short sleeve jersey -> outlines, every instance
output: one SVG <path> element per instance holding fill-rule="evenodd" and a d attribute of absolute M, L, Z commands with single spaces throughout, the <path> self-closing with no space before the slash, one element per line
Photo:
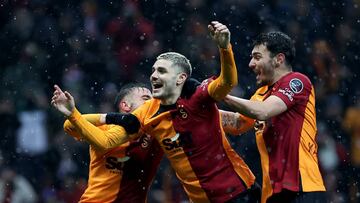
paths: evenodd
<path fill-rule="evenodd" d="M 265 86 L 257 90 L 252 99 L 255 100 L 264 100 L 272 95 L 279 97 L 287 105 L 287 110 L 281 114 L 273 117 L 264 122 L 257 121 L 257 125 L 255 125 L 257 143 L 261 157 L 263 176 L 263 196 L 269 196 L 273 193 L 278 193 L 285 189 L 293 191 L 302 191 L 306 192 L 315 191 L 324 191 L 325 189 L 318 165 L 316 135 L 317 131 L 316 124 L 315 99 L 314 89 L 309 79 L 303 74 L 296 72 L 290 72 L 279 80 L 272 86 Z"/>

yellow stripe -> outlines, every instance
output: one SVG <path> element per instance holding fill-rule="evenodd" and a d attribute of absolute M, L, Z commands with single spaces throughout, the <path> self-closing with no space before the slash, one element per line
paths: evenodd
<path fill-rule="evenodd" d="M 169 151 L 165 150 L 163 145 L 162 147 L 168 158 L 172 167 L 176 173 L 178 178 L 182 184 L 185 191 L 192 202 L 206 203 L 210 201 L 207 196 L 205 191 L 203 190 L 197 177 L 192 168 L 189 160 L 185 153 L 181 147 L 174 149 L 176 152 L 169 153 Z M 172 121 L 164 119 L 161 123 L 162 126 L 166 126 L 167 129 L 171 129 L 172 133 L 166 133 L 166 134 L 175 136 L 176 132 L 172 126 Z"/>
<path fill-rule="evenodd" d="M 303 123 L 300 141 L 299 152 L 299 168 L 301 177 L 303 192 L 320 191 L 325 191 L 325 187 L 322 178 L 318 165 L 317 152 L 318 147 L 315 138 L 317 129 L 316 128 L 316 122 L 315 105 L 314 107 L 315 101 L 314 90 L 313 87 L 310 95 L 309 100 L 306 107 L 304 123 Z"/>
<path fill-rule="evenodd" d="M 262 173 L 262 190 L 261 203 L 266 203 L 266 200 L 272 195 L 273 191 L 270 180 L 269 171 L 269 158 L 262 132 L 256 132 L 256 139 L 257 145 L 260 155 L 261 159 Z"/>
<path fill-rule="evenodd" d="M 164 112 L 157 116 L 152 118 L 148 115 L 154 115 L 159 108 L 160 103 L 159 100 L 151 100 L 154 102 L 151 103 L 147 114 L 140 114 L 140 120 L 144 121 L 143 129 L 149 134 L 154 136 L 160 144 L 170 163 L 182 185 L 185 191 L 192 202 L 206 203 L 210 201 L 206 193 L 202 188 L 199 181 L 196 176 L 185 153 L 181 147 L 173 149 L 170 151 L 166 150 L 167 145 L 166 147 L 162 142 L 163 139 L 168 138 L 173 138 L 176 136 L 176 132 L 174 129 L 170 113 L 170 111 Z M 154 128 L 155 124 L 157 126 Z"/>
<path fill-rule="evenodd" d="M 103 151 L 101 154 L 97 151 L 90 145 L 90 160 L 91 158 L 90 164 L 88 188 L 86 189 L 79 202 L 97 202 L 110 203 L 114 201 L 117 197 L 117 195 L 120 190 L 120 184 L 122 176 L 121 174 L 111 173 L 105 166 L 106 159 L 102 156 L 104 156 Z M 113 153 L 112 155 L 117 156 Z M 102 194 L 106 193 L 106 195 Z"/>
<path fill-rule="evenodd" d="M 247 165 L 235 151 L 231 147 L 228 141 L 225 136 L 223 130 L 222 133 L 222 140 L 223 146 L 225 149 L 225 151 L 232 164 L 234 169 L 236 172 L 244 182 L 245 183 L 247 188 L 249 189 L 254 183 L 255 181 L 255 177 Z"/>
<path fill-rule="evenodd" d="M 258 129 L 260 130 L 256 130 L 255 137 L 256 135 L 256 141 L 261 160 L 262 174 L 262 188 L 261 203 L 266 203 L 267 199 L 272 195 L 273 191 L 271 184 L 269 173 L 269 157 L 263 136 L 263 129 Z M 251 100 L 256 101 L 263 101 L 263 100 L 265 96 L 264 94 L 268 91 L 268 86 L 264 86 L 260 88 L 256 90 L 256 92 L 251 98 Z"/>

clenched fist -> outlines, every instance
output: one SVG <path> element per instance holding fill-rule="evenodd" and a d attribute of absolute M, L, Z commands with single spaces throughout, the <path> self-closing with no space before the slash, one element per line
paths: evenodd
<path fill-rule="evenodd" d="M 210 32 L 210 34 L 213 39 L 218 45 L 221 49 L 222 48 L 226 49 L 230 43 L 230 32 L 226 25 L 222 25 L 224 24 L 217 22 L 219 21 L 212 21 L 211 24 L 208 25 L 208 28 Z"/>

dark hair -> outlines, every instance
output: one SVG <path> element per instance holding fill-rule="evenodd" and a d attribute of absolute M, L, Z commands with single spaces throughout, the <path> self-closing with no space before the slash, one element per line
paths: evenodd
<path fill-rule="evenodd" d="M 179 67 L 190 77 L 192 73 L 192 68 L 189 60 L 183 55 L 176 52 L 165 52 L 167 53 L 160 54 L 157 58 L 157 60 L 163 59 L 166 60 L 171 61 L 173 64 L 174 65 Z"/>
<path fill-rule="evenodd" d="M 279 53 L 283 53 L 285 56 L 285 61 L 286 61 L 288 65 L 292 66 L 295 56 L 295 47 L 293 42 L 291 38 L 287 35 L 281 32 L 277 31 L 272 31 L 274 32 L 263 33 L 258 36 L 253 42 L 253 46 L 257 46 L 262 44 L 265 45 L 270 52 L 270 56 L 273 57 Z"/>
<path fill-rule="evenodd" d="M 118 106 L 121 100 L 126 96 L 133 90 L 136 88 L 148 88 L 144 83 L 134 82 L 130 82 L 132 83 L 128 83 L 122 86 L 115 99 L 114 104 L 115 109 L 116 109 L 120 108 Z"/>

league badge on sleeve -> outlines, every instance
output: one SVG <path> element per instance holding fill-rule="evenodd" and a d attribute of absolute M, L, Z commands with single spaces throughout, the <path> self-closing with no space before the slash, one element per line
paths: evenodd
<path fill-rule="evenodd" d="M 297 78 L 293 78 L 295 79 L 290 80 L 289 85 L 292 91 L 297 94 L 301 92 L 303 89 L 303 84 L 301 80 Z"/>

